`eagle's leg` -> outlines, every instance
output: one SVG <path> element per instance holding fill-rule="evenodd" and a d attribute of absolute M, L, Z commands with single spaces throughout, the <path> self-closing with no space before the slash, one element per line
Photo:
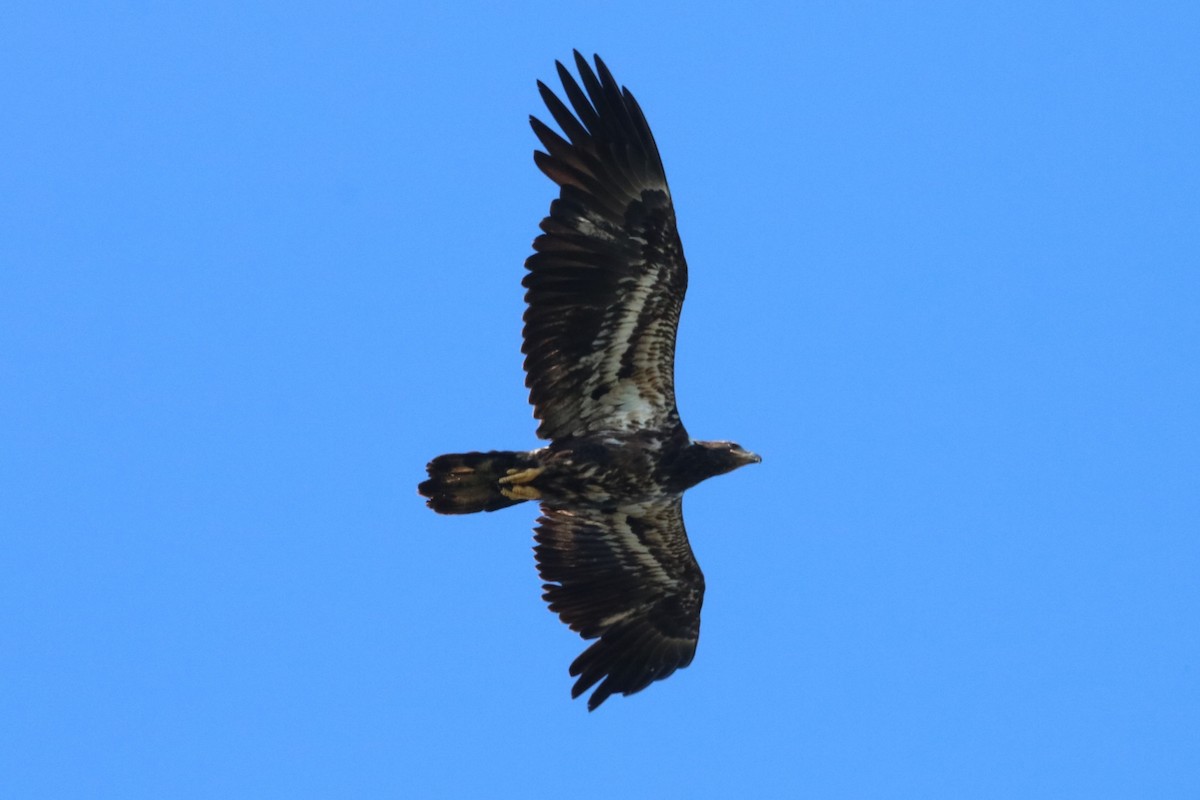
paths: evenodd
<path fill-rule="evenodd" d="M 537 500 L 541 498 L 541 493 L 535 488 L 529 484 L 545 471 L 542 467 L 522 469 L 508 469 L 506 475 L 498 479 L 498 483 L 502 485 L 501 494 L 510 499 L 517 500 Z"/>

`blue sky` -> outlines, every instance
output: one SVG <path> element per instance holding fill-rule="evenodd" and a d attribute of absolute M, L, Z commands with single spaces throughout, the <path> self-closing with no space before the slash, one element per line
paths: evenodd
<path fill-rule="evenodd" d="M 1200 796 L 1200 57 L 1200 11 L 1191 3 L 792 3 L 700 7 L 686 3 L 200 4 L 129 4 L 9 4 L 0 15 L 0 147 L 0 739 L 0 794 L 6 797 L 813 797 L 1178 798 Z M 765 462 L 695 488 L 685 501 L 689 533 L 709 583 L 699 652 L 693 666 L 633 698 L 615 698 L 594 714 L 570 699 L 567 666 L 584 645 L 544 608 L 531 554 L 532 507 L 461 519 L 433 516 L 414 493 L 427 459 L 445 451 L 535 446 L 519 356 L 522 264 L 554 190 L 531 163 L 536 87 L 573 48 L 600 53 L 643 105 L 664 157 L 692 275 L 677 354 L 680 411 L 694 436 L 737 439 Z"/>

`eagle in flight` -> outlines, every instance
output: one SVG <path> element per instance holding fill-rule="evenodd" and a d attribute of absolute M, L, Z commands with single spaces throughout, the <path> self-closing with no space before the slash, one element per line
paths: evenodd
<path fill-rule="evenodd" d="M 587 703 L 591 711 L 615 693 L 630 695 L 690 664 L 697 646 L 705 581 L 687 540 L 682 513 L 682 493 L 702 481 L 761 459 L 730 441 L 691 440 L 677 412 L 674 384 L 675 336 L 687 283 L 687 269 L 665 173 L 647 121 L 630 91 L 618 85 L 598 55 L 593 69 L 576 50 L 579 83 L 560 62 L 556 66 L 570 107 L 539 80 L 539 92 L 562 135 L 532 116 L 529 122 L 545 150 L 533 153 L 537 167 L 560 187 L 525 265 L 524 366 L 539 437 L 550 444 L 528 452 L 498 451 L 443 455 L 432 460 L 419 490 L 434 511 L 447 515 L 491 511 L 529 501 L 540 503 L 534 552 L 550 609 L 585 639 L 594 640 L 570 667 L 575 698 L 596 686 Z"/>

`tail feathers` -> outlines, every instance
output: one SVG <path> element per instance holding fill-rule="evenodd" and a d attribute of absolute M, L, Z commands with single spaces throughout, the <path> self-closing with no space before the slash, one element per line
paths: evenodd
<path fill-rule="evenodd" d="M 517 504 L 524 500 L 510 498 L 501 493 L 501 486 L 497 481 L 511 470 L 520 470 L 535 466 L 537 461 L 527 452 L 492 451 L 442 455 L 432 460 L 426 467 L 430 478 L 418 485 L 418 492 L 427 499 L 427 505 L 436 512 L 443 514 L 463 514 L 496 510 Z"/>

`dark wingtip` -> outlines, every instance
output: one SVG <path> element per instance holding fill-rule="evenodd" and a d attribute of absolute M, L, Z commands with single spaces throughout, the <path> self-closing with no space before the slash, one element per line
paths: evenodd
<path fill-rule="evenodd" d="M 589 713 L 594 711 L 608 699 L 612 694 L 611 690 L 606 690 L 602 683 L 587 699 L 587 709 Z M 575 683 L 572 687 L 571 693 L 572 699 L 577 699 L 594 686 L 595 681 L 589 682 L 585 685 L 582 679 Z"/>
<path fill-rule="evenodd" d="M 603 704 L 606 699 L 611 696 L 611 692 L 604 692 L 603 687 L 599 687 L 589 698 L 587 704 L 588 713 L 595 711 L 599 706 Z"/>
<path fill-rule="evenodd" d="M 606 64 L 598 55 L 594 56 L 597 73 L 601 79 L 602 83 L 609 84 L 616 88 L 617 84 Z"/>
<path fill-rule="evenodd" d="M 556 60 L 555 62 L 556 70 L 561 80 L 565 81 L 566 79 L 574 80 L 568 68 L 560 61 Z"/>

